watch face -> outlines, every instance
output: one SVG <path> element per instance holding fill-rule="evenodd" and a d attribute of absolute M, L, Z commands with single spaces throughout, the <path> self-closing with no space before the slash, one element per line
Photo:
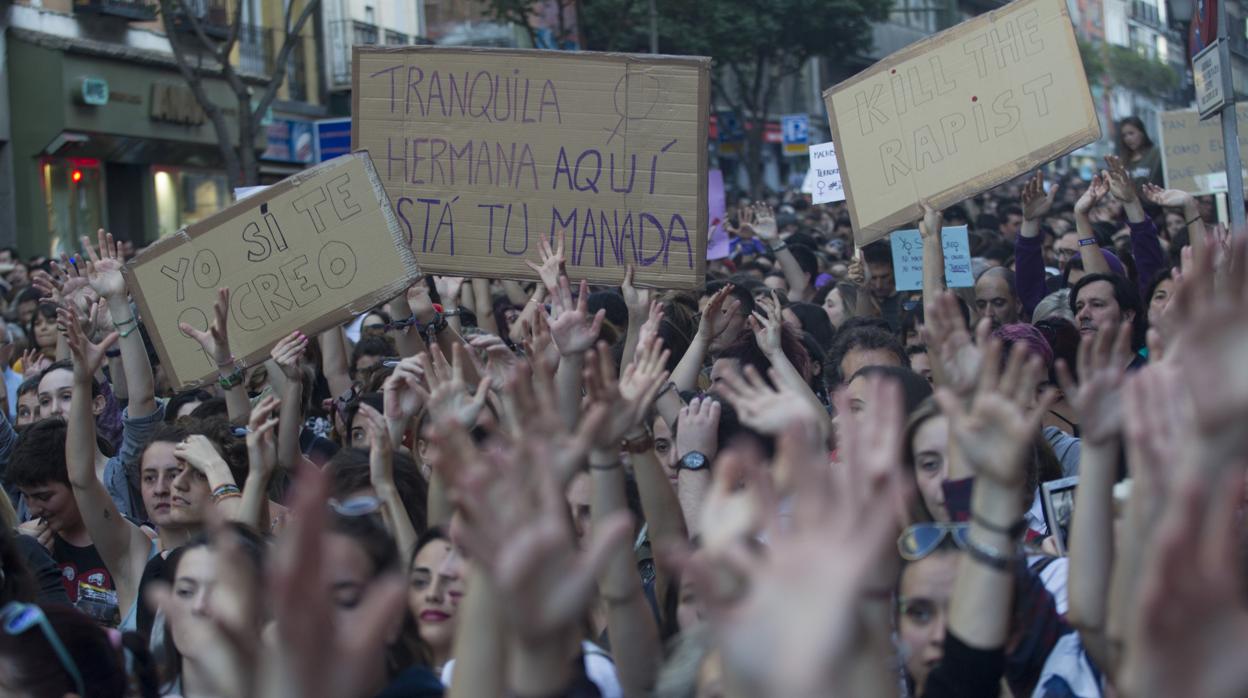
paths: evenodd
<path fill-rule="evenodd" d="M 694 451 L 685 455 L 681 460 L 679 467 L 690 470 L 699 470 L 707 467 L 707 458 L 704 454 Z"/>

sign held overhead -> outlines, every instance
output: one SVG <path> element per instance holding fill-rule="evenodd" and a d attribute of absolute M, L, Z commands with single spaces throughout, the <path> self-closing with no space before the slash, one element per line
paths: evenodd
<path fill-rule="evenodd" d="M 1002 8 L 975 18 L 904 49 L 823 93 L 857 242 L 865 245 L 922 216 L 921 199 L 941 208 L 988 189 L 1099 138 L 1101 132 L 1085 76 L 1065 0 L 1018 0 Z"/>
<path fill-rule="evenodd" d="M 125 270 L 141 314 L 161 361 L 180 390 L 216 377 L 217 366 L 196 341 L 179 331 L 181 321 L 203 330 L 208 328 L 219 288 L 230 288 L 229 337 L 231 351 L 244 367 L 263 361 L 277 340 L 298 329 L 312 336 L 406 290 L 420 273 L 368 154 L 356 153 L 296 174 L 152 245 L 128 265 Z"/>
<path fill-rule="evenodd" d="M 536 278 L 524 261 L 538 261 L 538 240 L 565 232 L 570 276 L 613 285 L 622 280 L 627 264 L 637 266 L 637 284 L 673 288 L 699 288 L 704 282 L 708 225 L 707 148 L 710 60 L 705 58 L 496 49 L 413 46 L 399 48 L 355 47 L 352 148 L 371 152 L 408 243 L 427 272 L 497 278 Z"/>

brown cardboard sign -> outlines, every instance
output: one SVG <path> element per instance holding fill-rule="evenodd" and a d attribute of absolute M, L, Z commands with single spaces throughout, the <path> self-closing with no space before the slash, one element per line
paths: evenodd
<path fill-rule="evenodd" d="M 1221 117 L 1217 115 L 1201 121 L 1195 109 L 1164 112 L 1160 114 L 1161 129 L 1160 142 L 1166 186 L 1186 191 L 1194 195 L 1227 192 L 1227 181 L 1223 143 Z M 1240 123 L 1248 123 L 1248 104 L 1238 104 L 1236 108 Z M 1241 152 L 1248 152 L 1248 139 L 1242 126 L 1238 135 Z"/>
<path fill-rule="evenodd" d="M 180 321 L 205 330 L 209 328 L 219 287 L 231 289 L 228 335 L 232 352 L 244 367 L 265 361 L 273 344 L 296 329 L 312 336 L 406 290 L 420 274 L 374 167 L 366 152 L 342 157 L 290 177 L 150 246 L 124 268 L 141 316 L 173 384 L 181 389 L 215 378 L 218 366 L 195 341 L 178 330 Z"/>
<path fill-rule="evenodd" d="M 1041 164 L 1100 138 L 1101 131 L 1086 79 L 1065 0 L 1016 0 L 1003 8 L 984 14 L 905 48 L 823 93 L 857 243 L 865 245 L 921 217 L 921 200 L 941 209 L 1031 170 Z"/>
<path fill-rule="evenodd" d="M 570 277 L 611 284 L 621 282 L 627 264 L 635 265 L 638 285 L 692 289 L 703 285 L 708 225 L 707 148 L 710 60 L 705 58 L 551 51 L 420 46 L 396 48 L 354 47 L 352 148 L 371 153 L 407 240 L 425 272 L 491 278 L 537 278 L 524 261 L 539 261 L 539 242 L 565 230 L 567 266 Z"/>

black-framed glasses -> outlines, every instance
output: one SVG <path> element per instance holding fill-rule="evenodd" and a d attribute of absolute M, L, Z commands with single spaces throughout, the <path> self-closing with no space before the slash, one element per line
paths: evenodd
<path fill-rule="evenodd" d="M 911 562 L 923 559 L 937 549 L 948 535 L 959 548 L 964 550 L 968 548 L 967 538 L 969 530 L 969 523 L 922 523 L 914 524 L 906 528 L 899 537 L 897 542 L 898 550 L 902 558 Z"/>
<path fill-rule="evenodd" d="M 0 621 L 6 634 L 13 636 L 19 636 L 35 627 L 39 627 L 47 641 L 52 647 L 62 666 L 73 681 L 78 695 L 86 696 L 84 681 L 77 665 L 57 634 L 41 608 L 35 605 L 12 601 L 0 609 Z"/>

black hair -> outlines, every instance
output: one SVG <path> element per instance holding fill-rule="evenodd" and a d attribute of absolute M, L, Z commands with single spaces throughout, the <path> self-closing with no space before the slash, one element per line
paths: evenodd
<path fill-rule="evenodd" d="M 1073 286 L 1069 299 L 1071 312 L 1078 316 L 1077 303 L 1079 294 L 1086 286 L 1099 281 L 1107 282 L 1112 286 L 1113 294 L 1121 312 L 1132 311 L 1134 314 L 1132 324 L 1132 349 L 1138 349 L 1144 345 L 1147 328 L 1147 311 L 1140 299 L 1137 288 L 1127 279 L 1119 275 L 1098 273 L 1085 275 Z"/>
<path fill-rule="evenodd" d="M 384 412 L 384 400 L 381 392 L 365 392 L 346 405 L 342 412 L 343 425 L 346 433 L 341 435 L 344 447 L 351 447 L 351 426 L 362 404 L 366 404 L 380 412 Z"/>
<path fill-rule="evenodd" d="M 838 336 L 838 340 L 846 334 L 855 330 L 866 328 L 877 329 L 881 331 L 891 333 L 891 328 L 887 320 L 878 316 L 856 316 L 846 320 L 839 329 Z"/>
<path fill-rule="evenodd" d="M 753 293 L 744 282 L 740 284 L 734 284 L 734 288 L 730 294 L 732 298 L 740 301 L 741 305 L 740 312 L 747 316 L 753 313 L 755 309 L 755 303 Z M 707 296 L 713 295 L 725 286 L 729 282 L 718 281 L 707 283 L 705 294 Z M 762 285 L 760 281 L 750 280 L 754 284 Z"/>
<path fill-rule="evenodd" d="M 39 590 L 34 574 L 21 547 L 17 531 L 11 528 L 0 527 L 0 572 L 0 607 L 11 601 L 30 603 L 36 602 Z"/>
<path fill-rule="evenodd" d="M 84 698 L 126 698 L 128 690 L 128 676 L 125 659 L 121 650 L 114 647 L 107 631 L 88 616 L 71 607 L 55 604 L 36 604 L 46 618 L 56 636 L 78 670 L 85 690 Z M 78 690 L 48 639 L 36 628 L 19 635 L 0 633 L 0 656 L 4 656 L 5 676 L 13 685 L 0 687 L 9 690 L 21 690 L 32 696 L 62 696 Z M 156 696 L 154 681 L 140 681 L 143 698 Z"/>
<path fill-rule="evenodd" d="M 244 439 L 235 434 L 234 427 L 224 419 L 215 417 L 205 418 L 192 417 L 172 423 L 163 423 L 156 427 L 144 446 L 137 461 L 140 466 L 148 449 L 155 443 L 180 443 L 193 434 L 207 437 L 226 464 L 236 482 L 240 485 L 246 481 L 249 468 L 248 454 Z"/>
<path fill-rule="evenodd" d="M 362 335 L 354 347 L 349 365 L 353 375 L 360 358 L 366 356 L 393 356 L 397 354 L 397 350 L 394 341 L 390 336 Z"/>
<path fill-rule="evenodd" d="M 1004 219 L 1010 215 L 1023 216 L 1023 210 L 1018 204 L 1009 204 L 999 211 L 999 212 Z"/>
<path fill-rule="evenodd" d="M 836 330 L 832 325 L 826 311 L 820 306 L 812 303 L 794 302 L 786 306 L 798 319 L 804 331 L 812 335 L 817 344 L 824 349 L 829 348 L 835 340 Z"/>
<path fill-rule="evenodd" d="M 853 350 L 883 350 L 892 352 L 897 358 L 900 365 L 909 368 L 909 359 L 901 343 L 892 333 L 869 327 L 867 328 L 856 328 L 840 334 L 829 353 L 829 361 L 834 380 L 832 385 L 841 385 L 846 377 L 841 374 L 843 360 Z"/>
<path fill-rule="evenodd" d="M 46 320 L 50 320 L 55 324 L 57 320 L 57 305 L 40 301 L 26 328 L 27 334 L 32 347 L 38 348 L 35 330 L 35 324 L 41 316 Z"/>
<path fill-rule="evenodd" d="M 65 421 L 59 417 L 49 417 L 37 421 L 27 426 L 18 437 L 5 472 L 5 479 L 9 484 L 19 487 L 33 487 L 56 483 L 69 485 L 65 452 L 67 426 Z"/>
<path fill-rule="evenodd" d="M 1001 265 L 1007 265 L 1014 256 L 1014 249 L 1012 245 L 1005 241 L 994 241 L 986 246 L 980 256 L 988 260 L 992 260 L 997 262 Z"/>
<path fill-rule="evenodd" d="M 392 454 L 395 486 L 414 529 L 420 534 L 426 530 L 427 518 L 428 484 L 421 476 L 416 462 L 404 453 L 396 452 Z M 372 486 L 369 458 L 369 450 L 342 447 L 330 460 L 326 467 L 331 482 L 330 486 L 331 496 L 341 498 Z"/>
<path fill-rule="evenodd" d="M 72 375 L 74 368 L 74 362 L 70 359 L 62 359 L 52 363 L 40 373 L 39 380 L 56 371 L 61 370 L 69 371 Z M 91 384 L 91 391 L 92 398 L 98 397 L 102 392 L 102 386 L 96 378 L 92 375 Z"/>
<path fill-rule="evenodd" d="M 42 294 L 43 293 L 36 288 L 31 286 L 22 290 L 18 295 L 14 302 L 15 306 L 23 303 L 32 302 L 41 303 Z"/>
<path fill-rule="evenodd" d="M 742 332 L 740 336 L 722 351 L 715 355 L 715 359 L 731 359 L 739 361 L 743 370 L 746 365 L 754 366 L 761 376 L 770 383 L 768 372 L 772 365 L 750 332 Z M 781 325 L 780 330 L 781 350 L 792 365 L 800 373 L 804 373 L 808 367 L 810 357 L 801 343 L 801 334 L 793 328 Z"/>
<path fill-rule="evenodd" d="M 1146 296 L 1141 300 L 1146 312 L 1149 305 L 1151 305 L 1152 299 L 1160 285 L 1164 282 L 1173 278 L 1174 267 L 1168 267 L 1158 271 L 1150 282 L 1148 288 Z"/>
<path fill-rule="evenodd" d="M 191 412 L 189 416 L 193 419 L 209 419 L 213 418 L 228 419 L 228 407 L 226 401 L 223 397 L 211 397 L 195 407 Z"/>
<path fill-rule="evenodd" d="M 1129 125 L 1134 127 L 1141 132 L 1143 139 L 1140 150 L 1142 151 L 1155 147 L 1146 129 L 1142 120 L 1136 116 L 1127 116 L 1119 121 L 1116 126 L 1115 133 L 1115 141 L 1119 156 L 1124 160 L 1124 164 L 1130 164 L 1129 157 L 1131 153 L 1125 144 L 1122 134 L 1123 127 Z"/>
<path fill-rule="evenodd" d="M 32 376 L 23 380 L 19 385 L 16 393 L 19 398 L 24 395 L 31 393 L 37 393 L 38 386 L 41 380 L 42 376 Z"/>
<path fill-rule="evenodd" d="M 167 423 L 172 423 L 176 421 L 178 413 L 183 406 L 192 403 L 205 403 L 214 399 L 213 395 L 207 391 L 202 389 L 192 389 L 177 393 L 166 402 L 164 420 Z"/>
<path fill-rule="evenodd" d="M 798 244 L 790 244 L 788 249 L 796 260 L 803 273 L 809 277 L 809 283 L 812 288 L 814 281 L 818 276 L 819 272 L 818 259 L 815 253 L 811 248 Z"/>
<path fill-rule="evenodd" d="M 587 302 L 587 308 L 591 318 L 600 309 L 605 309 L 605 320 L 621 330 L 626 330 L 628 326 L 629 315 L 628 308 L 622 296 L 614 290 L 608 291 L 598 291 L 590 293 Z"/>
<path fill-rule="evenodd" d="M 909 368 L 873 365 L 864 367 L 858 371 L 846 382 L 847 384 L 860 377 L 867 378 L 877 375 L 886 377 L 897 382 L 902 390 L 904 404 L 907 416 L 912 413 L 927 399 L 932 396 L 933 392 L 932 384 L 920 375 Z"/>
<path fill-rule="evenodd" d="M 431 526 L 418 536 L 407 563 L 409 572 L 414 565 L 416 557 L 421 550 L 428 544 L 434 541 L 443 541 L 450 542 L 449 535 L 446 530 L 439 526 Z"/>
<path fill-rule="evenodd" d="M 884 240 L 871 243 L 862 247 L 861 250 L 866 264 L 873 265 L 887 264 L 892 266 L 893 258 L 890 244 Z"/>

